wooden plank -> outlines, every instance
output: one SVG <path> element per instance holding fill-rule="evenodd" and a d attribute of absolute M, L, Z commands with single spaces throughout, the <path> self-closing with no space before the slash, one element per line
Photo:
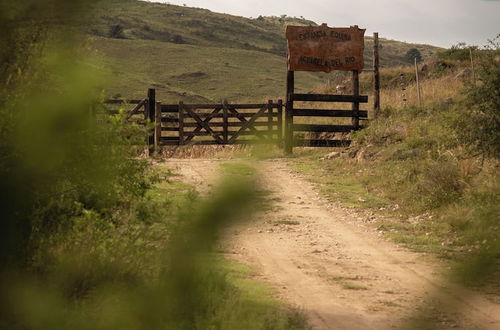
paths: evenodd
<path fill-rule="evenodd" d="M 156 150 L 158 151 L 159 141 L 159 140 L 162 135 L 162 131 L 161 112 L 161 102 L 156 102 L 155 113 L 155 127 L 154 142 Z"/>
<path fill-rule="evenodd" d="M 205 118 L 209 116 L 210 116 L 214 118 L 223 118 L 223 113 L 218 113 L 214 115 L 210 113 L 197 113 L 197 115 L 201 118 Z M 177 113 L 178 111 L 178 105 L 176 105 L 175 109 L 173 108 L 169 108 L 166 111 L 162 104 L 162 112 L 165 113 Z M 252 117 L 257 112 L 239 112 L 239 116 L 240 115 L 244 117 Z M 228 117 L 231 118 L 237 118 L 239 117 L 232 113 L 228 113 Z M 278 114 L 274 113 L 273 112 L 273 117 L 278 117 Z M 185 114 L 185 118 L 190 118 L 190 116 Z M 265 117 L 268 115 L 264 114 L 260 117 Z M 232 105 L 228 104 L 228 106 L 233 107 Z M 165 115 L 164 118 L 166 118 Z"/>
<path fill-rule="evenodd" d="M 267 111 L 267 118 L 268 124 L 267 128 L 269 132 L 272 130 L 273 126 L 272 121 L 273 123 L 273 104 L 272 100 L 268 100 Z M 271 137 L 272 139 L 272 134 L 268 135 L 269 140 Z"/>
<path fill-rule="evenodd" d="M 293 108 L 294 84 L 295 79 L 294 72 L 289 70 L 287 73 L 286 94 L 285 122 L 285 143 L 284 148 L 286 154 L 292 154 L 293 152 Z"/>
<path fill-rule="evenodd" d="M 321 102 L 346 102 L 353 103 L 351 102 L 368 103 L 368 96 L 364 95 L 338 95 L 316 94 L 292 94 L 292 101 L 298 101 Z"/>
<path fill-rule="evenodd" d="M 178 120 L 179 126 L 178 124 L 179 130 L 179 144 L 183 145 L 185 141 L 184 138 L 184 106 L 182 100 L 178 105 Z"/>
<path fill-rule="evenodd" d="M 277 107 L 278 125 L 277 123 L 278 129 L 278 140 L 282 141 L 283 137 L 283 102 L 280 98 L 280 100 L 278 100 Z"/>
<path fill-rule="evenodd" d="M 351 110 L 328 110 L 308 109 L 293 109 L 293 116 L 316 117 L 329 117 L 348 118 L 352 117 L 356 114 Z M 359 111 L 359 117 L 368 117 L 368 111 Z"/>
<path fill-rule="evenodd" d="M 220 103 L 216 104 L 187 104 L 186 102 L 185 106 L 189 107 L 193 110 L 204 109 L 213 109 L 218 108 L 222 109 L 224 105 Z M 234 104 L 228 103 L 229 106 L 234 107 L 240 109 L 260 109 L 266 103 L 244 104 Z M 162 110 L 172 110 L 176 109 L 177 105 L 178 104 L 163 104 L 162 106 Z M 274 108 L 276 105 L 277 107 L 277 103 L 273 103 Z"/>
<path fill-rule="evenodd" d="M 275 139 L 271 140 L 246 139 L 244 140 L 237 140 L 232 144 L 237 145 L 249 145 L 256 144 L 254 145 L 263 144 L 277 144 L 279 140 Z M 221 144 L 213 140 L 199 140 L 197 141 L 193 141 L 188 145 L 219 145 Z M 168 146 L 178 146 L 180 142 L 173 140 L 166 140 L 162 137 L 161 144 L 161 145 Z"/>
<path fill-rule="evenodd" d="M 179 111 L 179 105 L 177 104 L 162 104 L 161 109 L 162 113 L 175 113 Z"/>
<path fill-rule="evenodd" d="M 373 87 L 374 91 L 374 102 L 373 107 L 374 113 L 374 117 L 377 117 L 379 113 L 381 108 L 380 101 L 380 82 L 379 59 L 379 37 L 378 33 L 374 33 L 373 37 L 374 41 L 373 57 L 374 79 Z"/>
<path fill-rule="evenodd" d="M 346 147 L 350 146 L 351 142 L 351 140 L 324 140 L 306 139 L 304 140 L 294 140 L 294 145 L 297 146 L 301 146 L 320 147 Z"/>
<path fill-rule="evenodd" d="M 260 134 L 260 135 L 269 133 L 272 135 L 278 135 L 279 131 L 277 130 L 273 130 L 269 131 L 267 130 L 263 130 L 261 131 L 256 131 L 258 132 L 250 131 L 240 132 L 239 135 L 248 135 L 246 136 L 256 135 Z M 185 136 L 183 137 L 196 136 L 211 136 L 211 133 L 204 131 L 184 131 L 183 135 Z M 168 128 L 164 127 L 163 126 L 162 131 L 174 132 L 178 132 L 178 128 L 176 127 Z M 236 133 L 239 131 L 234 131 L 228 130 L 228 135 L 231 135 Z M 214 131 L 214 133 L 222 136 L 224 132 L 222 131 Z"/>
<path fill-rule="evenodd" d="M 234 143 L 238 137 L 240 132 L 242 132 L 246 130 L 247 129 L 251 128 L 256 129 L 251 125 L 256 126 L 252 124 L 256 124 L 255 122 L 259 116 L 261 114 L 265 112 L 267 108 L 267 105 L 264 105 L 254 116 L 249 119 L 251 120 L 246 121 L 246 119 L 238 133 L 232 135 L 231 139 L 227 142 L 233 144 Z M 258 134 L 257 137 L 261 137 Z M 265 124 L 267 123 L 262 123 Z"/>
<path fill-rule="evenodd" d="M 359 110 L 360 106 L 359 102 L 355 101 L 353 101 L 352 106 L 353 115 L 352 120 L 352 124 L 357 131 L 359 128 Z M 352 88 L 354 98 L 359 96 L 359 72 L 355 70 L 356 71 L 352 71 Z"/>
<path fill-rule="evenodd" d="M 148 104 L 147 108 L 145 112 L 148 112 L 148 118 L 151 123 L 154 123 L 155 118 L 156 100 L 156 96 L 155 89 L 150 88 L 149 90 L 148 88 Z M 148 148 L 149 156 L 150 156 L 154 153 L 155 149 L 154 144 L 154 130 L 153 130 L 149 132 L 148 133 Z"/>
<path fill-rule="evenodd" d="M 138 110 L 143 107 L 144 107 L 144 111 L 146 111 L 146 105 L 145 107 L 146 102 L 147 101 L 143 100 L 137 104 L 136 107 L 135 107 L 127 113 L 126 119 L 128 120 L 129 119 L 135 114 L 139 114 L 140 111 Z"/>
<path fill-rule="evenodd" d="M 294 131 L 320 132 L 350 132 L 356 129 L 351 125 L 325 125 L 305 124 L 294 124 L 292 127 Z"/>
<path fill-rule="evenodd" d="M 189 107 L 185 106 L 182 108 L 185 109 L 187 113 L 189 113 L 196 121 L 196 122 L 208 132 L 212 133 L 212 135 L 217 142 L 221 144 L 224 144 L 224 142 L 218 135 L 214 133 L 210 126 L 209 127 L 208 122 L 206 122 L 200 119 Z"/>
<path fill-rule="evenodd" d="M 241 113 L 238 111 L 239 116 L 233 113 L 228 113 L 228 117 L 231 118 L 248 117 L 252 117 L 258 112 L 251 112 Z M 209 113 L 203 113 L 197 112 L 198 117 L 203 118 L 210 116 L 210 117 L 215 118 L 222 118 L 224 117 L 223 113 L 219 113 L 213 116 Z M 267 113 L 263 113 L 258 117 L 263 117 L 261 118 L 267 117 Z M 238 108 L 236 108 L 228 104 L 228 108 L 229 107 L 236 109 Z M 275 115 L 273 115 L 273 117 L 278 117 Z M 189 117 L 191 116 L 187 116 L 185 117 Z"/>
<path fill-rule="evenodd" d="M 229 112 L 227 104 L 227 100 L 224 100 L 223 103 L 223 140 L 226 145 L 228 142 L 228 112 Z"/>

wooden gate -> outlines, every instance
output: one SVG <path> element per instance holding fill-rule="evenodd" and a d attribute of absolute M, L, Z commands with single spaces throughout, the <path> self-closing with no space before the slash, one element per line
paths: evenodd
<path fill-rule="evenodd" d="M 283 105 L 281 99 L 277 102 L 269 101 L 263 104 L 230 104 L 226 102 L 219 104 L 185 104 L 181 102 L 177 104 L 163 104 L 157 103 L 156 110 L 156 116 L 160 116 L 161 125 L 157 128 L 156 138 L 158 145 L 179 145 L 248 144 L 256 143 L 273 144 L 281 142 L 283 126 Z"/>

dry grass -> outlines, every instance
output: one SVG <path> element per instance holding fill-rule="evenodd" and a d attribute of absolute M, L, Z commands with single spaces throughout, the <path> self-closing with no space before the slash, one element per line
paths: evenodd
<path fill-rule="evenodd" d="M 460 95 L 460 91 L 463 87 L 463 83 L 458 77 L 450 76 L 444 76 L 446 77 L 428 79 L 421 82 L 421 88 L 422 106 L 429 106 L 434 104 L 447 102 L 447 99 L 456 100 Z M 417 87 L 414 82 L 406 87 L 405 92 L 401 88 L 382 90 L 381 93 L 381 103 L 383 107 L 388 106 L 396 108 L 403 108 L 409 106 L 417 106 L 419 105 L 417 93 Z M 406 95 L 406 102 L 404 102 L 403 93 Z M 372 109 L 372 104 L 367 105 Z"/>

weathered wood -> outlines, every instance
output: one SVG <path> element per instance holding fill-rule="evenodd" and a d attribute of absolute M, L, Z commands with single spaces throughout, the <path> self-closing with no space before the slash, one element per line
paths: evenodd
<path fill-rule="evenodd" d="M 238 115 L 234 114 L 235 113 L 228 112 L 228 119 L 232 118 L 248 117 L 249 118 L 254 116 L 256 112 L 245 112 L 243 113 L 239 112 Z M 212 114 L 214 113 L 200 113 L 199 112 L 198 117 L 203 118 L 208 118 L 206 117 L 215 118 L 224 118 L 224 114 L 220 113 Z M 174 118 L 171 114 L 166 116 L 162 116 L 162 121 L 168 123 L 177 123 L 178 119 L 176 115 Z M 184 118 L 189 120 L 191 116 L 184 114 Z M 273 116 L 274 118 L 278 118 L 278 114 L 273 112 Z M 267 114 L 263 114 L 265 115 L 259 116 L 262 118 L 267 117 Z"/>
<path fill-rule="evenodd" d="M 272 100 L 268 100 L 267 111 L 268 109 L 267 116 L 268 124 L 267 128 L 269 132 L 272 130 L 273 126 L 272 121 L 273 123 L 273 104 Z M 271 139 L 272 139 L 272 135 L 273 134 L 269 133 L 268 138 Z"/>
<path fill-rule="evenodd" d="M 184 143 L 184 105 L 182 101 L 180 101 L 178 105 L 178 110 L 179 136 L 179 141 L 180 145 L 183 145 Z"/>
<path fill-rule="evenodd" d="M 162 135 L 162 131 L 161 112 L 161 102 L 156 102 L 155 113 L 155 129 L 154 140 L 155 148 L 158 152 L 159 141 Z"/>
<path fill-rule="evenodd" d="M 283 138 L 283 101 L 280 99 L 277 104 L 277 118 L 278 122 L 277 126 L 278 130 L 278 134 L 277 137 L 280 142 L 280 144 Z"/>
<path fill-rule="evenodd" d="M 288 44 L 288 70 L 293 71 L 318 71 L 329 72 L 333 70 L 362 70 L 364 63 L 363 58 L 365 29 L 359 29 L 357 25 L 349 28 L 330 28 L 325 24 L 319 26 L 287 26 L 286 33 Z"/>
<path fill-rule="evenodd" d="M 347 118 L 354 117 L 355 113 L 351 110 L 329 110 L 307 109 L 293 109 L 293 116 L 312 117 L 326 117 Z M 368 115 L 368 111 L 358 111 L 359 117 L 364 117 L 365 119 Z"/>
<path fill-rule="evenodd" d="M 321 102 L 344 102 L 353 103 L 351 102 L 368 103 L 368 96 L 364 95 L 338 95 L 316 94 L 292 94 L 292 100 L 295 101 Z"/>
<path fill-rule="evenodd" d="M 374 33 L 373 37 L 374 41 L 373 58 L 373 65 L 374 77 L 373 81 L 374 97 L 373 109 L 374 113 L 374 117 L 377 117 L 380 112 L 381 107 L 380 100 L 380 75 L 379 66 L 380 68 L 379 61 L 379 37 L 378 33 Z"/>
<path fill-rule="evenodd" d="M 229 112 L 227 104 L 228 104 L 227 100 L 224 100 L 223 103 L 223 140 L 226 145 L 228 142 L 228 112 Z"/>
<path fill-rule="evenodd" d="M 133 109 L 128 112 L 125 118 L 128 120 L 129 119 L 130 119 L 133 115 L 138 114 L 141 112 L 139 111 L 142 107 L 143 108 L 145 109 L 142 111 L 146 111 L 146 107 L 145 106 L 146 102 L 145 100 L 141 100 Z"/>
<path fill-rule="evenodd" d="M 296 131 L 318 132 L 350 132 L 356 129 L 353 125 L 328 125 L 306 124 L 294 124 L 293 126 L 293 130 Z"/>
<path fill-rule="evenodd" d="M 164 113 L 177 113 L 179 110 L 179 105 L 177 104 L 162 104 L 161 109 L 163 114 Z"/>
<path fill-rule="evenodd" d="M 299 146 L 322 147 L 346 147 L 350 145 L 351 144 L 351 140 L 328 140 L 308 139 L 305 139 L 301 140 L 294 140 L 294 144 L 295 146 Z"/>
<path fill-rule="evenodd" d="M 211 110 L 214 109 L 218 108 L 222 109 L 223 105 L 221 104 L 184 104 L 194 110 L 203 109 Z M 234 104 L 228 103 L 229 106 L 240 109 L 244 110 L 245 109 L 251 110 L 252 109 L 259 109 L 264 105 L 263 103 L 253 104 Z M 165 112 L 177 111 L 178 109 L 178 104 L 162 104 L 162 111 Z M 278 105 L 277 103 L 273 103 L 273 107 L 277 107 Z"/>
<path fill-rule="evenodd" d="M 278 130 L 272 130 L 270 131 L 266 129 L 266 130 L 249 131 L 239 132 L 239 135 L 252 136 L 264 135 L 269 133 L 273 135 L 277 135 L 278 134 Z M 211 136 L 212 134 L 208 132 L 204 131 L 184 131 L 184 137 L 194 136 Z M 222 136 L 224 135 L 224 131 L 214 131 L 215 134 Z M 238 133 L 238 131 L 234 131 L 228 130 L 228 135 L 232 135 Z M 174 127 L 172 131 L 176 131 L 179 129 Z M 161 130 L 165 131 L 165 127 Z"/>
<path fill-rule="evenodd" d="M 289 70 L 287 73 L 286 94 L 285 120 L 285 153 L 292 154 L 293 150 L 293 106 L 294 84 L 295 79 L 294 72 Z"/>
<path fill-rule="evenodd" d="M 414 62 L 415 69 L 416 83 L 417 92 L 418 104 L 420 106 L 422 106 L 422 100 L 420 84 L 419 76 L 418 67 L 417 57 L 415 57 Z"/>
<path fill-rule="evenodd" d="M 240 139 L 235 141 L 233 144 L 236 145 L 245 145 L 256 144 L 254 145 L 262 144 L 266 144 L 277 143 L 278 141 L 274 139 L 272 140 L 246 139 L 242 140 Z M 198 141 L 194 141 L 191 143 L 188 144 L 190 145 L 219 145 L 221 144 L 213 140 L 200 140 Z M 178 146 L 179 142 L 175 140 L 167 140 L 164 138 L 166 137 L 162 138 L 161 145 L 168 146 Z"/>
<path fill-rule="evenodd" d="M 218 114 L 222 108 L 221 106 L 217 106 L 216 108 L 212 110 L 212 112 L 202 121 L 206 124 L 208 124 L 214 117 L 214 116 Z M 198 132 L 202 130 L 203 126 L 198 124 L 199 123 L 185 123 L 184 126 L 187 127 L 195 127 L 195 132 Z M 188 142 L 192 140 L 193 138 L 193 136 L 188 136 L 186 142 Z M 201 118 L 201 116 L 198 117 Z"/>
<path fill-rule="evenodd" d="M 155 89 L 150 88 L 149 90 L 148 88 L 148 107 L 146 112 L 148 113 L 148 117 L 147 117 L 151 123 L 154 123 L 155 118 L 156 100 L 156 96 Z M 148 151 L 150 156 L 154 153 L 155 149 L 154 144 L 154 130 L 150 130 L 148 134 Z"/>
<path fill-rule="evenodd" d="M 352 106 L 353 117 L 352 118 L 352 124 L 356 130 L 359 128 L 359 113 L 360 105 L 358 101 L 353 101 Z M 352 86 L 353 96 L 356 98 L 360 97 L 359 96 L 359 72 L 357 71 L 352 71 Z"/>
<path fill-rule="evenodd" d="M 235 107 L 231 106 L 228 106 L 228 108 L 240 121 L 240 123 L 229 123 L 228 126 L 242 126 L 246 123 L 248 122 L 245 117 L 240 115 Z M 254 123 L 254 124 L 250 126 L 249 125 L 249 129 L 255 133 L 257 134 L 255 135 L 261 139 L 265 139 L 265 137 L 259 134 L 255 126 L 260 126 L 263 124 L 267 125 L 267 123 L 255 122 Z M 260 117 L 259 112 L 258 112 L 254 114 L 257 118 Z M 228 144 L 229 142 L 231 140 L 228 140 Z M 231 136 L 234 137 L 234 134 Z M 241 129 L 240 132 L 242 131 Z"/>
<path fill-rule="evenodd" d="M 252 127 L 252 124 L 258 124 L 254 122 L 258 119 L 259 115 L 265 112 L 267 108 L 267 105 L 265 105 L 252 117 L 248 121 L 244 122 L 241 128 L 238 132 L 238 133 L 232 135 L 232 136 L 228 142 L 229 143 L 234 143 L 238 137 L 240 132 L 244 131 Z"/>
<path fill-rule="evenodd" d="M 188 112 L 202 128 L 203 127 L 207 132 L 212 133 L 212 135 L 216 141 L 220 144 L 224 144 L 224 141 L 216 134 L 213 131 L 208 123 L 202 120 L 196 114 L 196 113 L 187 106 L 183 106 L 183 109 L 185 109 L 187 114 Z"/>
<path fill-rule="evenodd" d="M 228 121 L 227 126 L 232 127 L 242 127 L 249 121 L 242 117 L 243 121 L 241 122 L 229 122 Z M 268 122 L 266 121 L 261 121 L 257 122 L 253 122 L 250 128 L 248 129 L 252 129 L 252 127 L 263 127 L 268 126 Z M 189 127 L 193 127 L 198 128 L 200 127 L 199 123 L 195 121 L 196 122 L 184 122 L 184 126 L 185 128 Z M 221 122 L 211 122 L 208 124 L 212 127 L 223 127 L 225 123 Z M 272 124 L 273 126 L 277 126 L 278 122 L 273 120 Z M 231 109 L 229 106 L 229 111 L 231 111 Z"/>

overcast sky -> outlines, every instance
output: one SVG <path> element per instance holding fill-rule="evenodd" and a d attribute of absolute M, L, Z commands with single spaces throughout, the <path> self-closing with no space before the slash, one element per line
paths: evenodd
<path fill-rule="evenodd" d="M 334 27 L 357 25 L 367 29 L 367 35 L 378 31 L 381 37 L 416 43 L 423 43 L 447 47 L 460 42 L 477 45 L 482 45 L 500 33 L 500 0 L 342 0 L 237 0 L 155 0 L 159 2 L 165 2 L 193 7 L 207 8 L 213 11 L 248 17 L 268 16 L 273 15 L 303 16 L 318 23 L 325 23 Z"/>

